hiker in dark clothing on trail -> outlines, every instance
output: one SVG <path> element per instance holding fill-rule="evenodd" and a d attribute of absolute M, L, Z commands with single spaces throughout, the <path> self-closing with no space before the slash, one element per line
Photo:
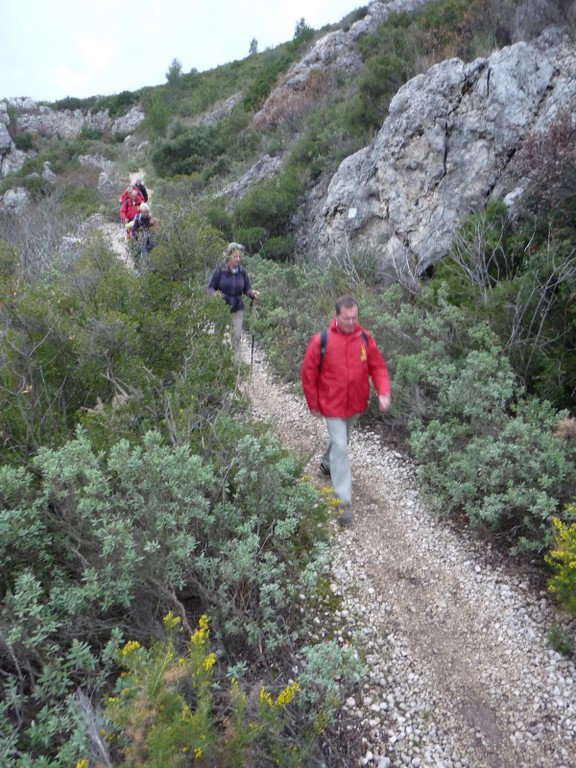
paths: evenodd
<path fill-rule="evenodd" d="M 156 244 L 152 235 L 152 229 L 158 224 L 158 220 L 151 216 L 150 206 L 146 203 L 141 203 L 139 212 L 135 216 L 132 222 L 127 224 L 127 229 L 132 238 L 134 249 L 140 251 L 140 260 L 138 266 L 143 267 L 147 267 L 151 266 L 150 253 Z"/>
<path fill-rule="evenodd" d="M 343 525 L 351 525 L 353 518 L 352 505 L 352 477 L 348 452 L 348 445 L 351 429 L 359 414 L 367 409 L 371 378 L 377 392 L 380 410 L 385 411 L 390 407 L 390 381 L 386 363 L 372 335 L 358 324 L 358 304 L 354 296 L 346 295 L 336 301 L 334 316 L 327 331 L 324 350 L 322 346 L 322 333 L 315 334 L 310 341 L 304 356 L 301 373 L 302 385 L 309 408 L 313 415 L 325 419 L 329 439 L 320 464 L 321 473 L 331 476 L 334 490 L 340 501 L 342 513 L 339 522 Z"/>
<path fill-rule="evenodd" d="M 226 260 L 225 264 L 217 266 L 212 275 L 207 287 L 207 294 L 212 295 L 222 295 L 225 301 L 230 307 L 232 315 L 232 342 L 236 361 L 240 362 L 240 346 L 243 327 L 244 304 L 243 296 L 247 296 L 251 299 L 258 300 L 260 296 L 259 291 L 252 289 L 249 277 L 241 262 L 242 256 L 245 249 L 240 243 L 231 242 L 224 253 Z"/>

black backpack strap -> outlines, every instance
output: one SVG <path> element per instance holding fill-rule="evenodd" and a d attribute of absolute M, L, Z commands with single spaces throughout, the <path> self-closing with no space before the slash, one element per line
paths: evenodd
<path fill-rule="evenodd" d="M 328 337 L 328 329 L 324 328 L 320 334 L 320 357 L 319 370 L 321 370 L 323 361 L 325 356 L 326 352 Z"/>

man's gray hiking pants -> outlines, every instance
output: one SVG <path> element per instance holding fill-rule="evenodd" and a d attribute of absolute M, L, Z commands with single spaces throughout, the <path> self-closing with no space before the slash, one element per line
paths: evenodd
<path fill-rule="evenodd" d="M 322 458 L 322 463 L 329 468 L 333 486 L 336 495 L 341 501 L 343 506 L 351 506 L 352 498 L 352 478 L 348 450 L 349 439 L 351 430 L 358 416 L 354 416 L 349 419 L 324 417 L 329 437 L 329 441 Z"/>

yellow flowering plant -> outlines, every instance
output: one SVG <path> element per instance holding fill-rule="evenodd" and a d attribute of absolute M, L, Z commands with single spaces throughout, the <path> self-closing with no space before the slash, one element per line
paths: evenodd
<path fill-rule="evenodd" d="M 545 557 L 547 564 L 553 568 L 553 574 L 548 581 L 548 588 L 566 610 L 572 614 L 576 614 L 576 507 L 570 504 L 567 508 L 567 514 L 575 520 L 571 523 L 566 523 L 556 517 L 552 519 L 555 530 L 555 541 L 553 547 Z"/>
<path fill-rule="evenodd" d="M 260 688 L 258 712 L 249 716 L 246 696 L 241 690 L 236 678 L 232 678 L 226 697 L 214 677 L 218 658 L 210 648 L 209 620 L 205 614 L 201 616 L 184 653 L 177 653 L 176 638 L 182 631 L 181 620 L 169 613 L 164 619 L 167 638 L 146 650 L 136 641 L 129 641 L 117 652 L 117 660 L 124 669 L 114 694 L 108 698 L 105 711 L 109 726 L 103 734 L 123 757 L 122 768 L 181 768 L 219 765 L 243 768 L 256 751 L 272 755 L 276 765 L 285 768 L 295 768 L 302 764 L 304 747 L 294 744 L 289 735 L 290 707 L 300 690 L 298 681 L 291 682 L 275 696 L 264 688 Z M 225 699 L 225 706 L 219 710 L 218 705 Z M 76 768 L 88 768 L 79 764 Z"/>

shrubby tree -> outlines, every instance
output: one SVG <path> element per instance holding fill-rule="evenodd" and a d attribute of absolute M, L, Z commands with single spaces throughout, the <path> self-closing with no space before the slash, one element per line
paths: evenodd
<path fill-rule="evenodd" d="M 166 77 L 168 84 L 173 85 L 177 84 L 180 80 L 182 73 L 182 65 L 180 61 L 176 58 L 174 58 L 171 63 L 167 72 L 166 73 Z"/>

